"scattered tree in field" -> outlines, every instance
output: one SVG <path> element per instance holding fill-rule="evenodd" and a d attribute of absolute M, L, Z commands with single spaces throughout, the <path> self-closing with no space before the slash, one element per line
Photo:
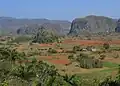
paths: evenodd
<path fill-rule="evenodd" d="M 68 58 L 68 59 L 72 61 L 76 61 L 77 57 L 77 55 L 75 54 L 71 54 L 73 55 L 69 55 Z"/>
<path fill-rule="evenodd" d="M 57 53 L 57 51 L 55 49 L 51 48 L 49 48 L 48 51 L 48 53 Z"/>
<path fill-rule="evenodd" d="M 74 46 L 73 49 L 73 51 L 82 51 L 82 49 L 80 45 L 76 46 Z"/>
<path fill-rule="evenodd" d="M 74 58 L 73 54 L 71 55 L 70 56 L 69 54 L 68 59 L 73 60 Z"/>
<path fill-rule="evenodd" d="M 104 49 L 109 49 L 110 47 L 109 43 L 104 43 L 103 46 Z"/>

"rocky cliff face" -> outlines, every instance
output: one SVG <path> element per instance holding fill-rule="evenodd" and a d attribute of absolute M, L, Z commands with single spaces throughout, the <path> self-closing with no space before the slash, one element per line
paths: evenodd
<path fill-rule="evenodd" d="M 69 35 L 76 35 L 80 34 L 85 31 L 87 31 L 93 33 L 101 32 L 114 31 L 114 30 L 116 26 L 116 20 L 114 19 L 102 16 L 97 16 L 91 15 L 89 16 L 88 16 L 84 18 L 77 18 L 74 20 L 73 21 L 71 25 L 71 28 L 69 32 Z"/>
<path fill-rule="evenodd" d="M 117 27 L 115 28 L 115 32 L 120 32 L 120 18 L 117 22 Z"/>

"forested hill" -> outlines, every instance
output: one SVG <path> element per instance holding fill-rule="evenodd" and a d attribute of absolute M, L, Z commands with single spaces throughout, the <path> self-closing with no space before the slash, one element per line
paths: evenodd
<path fill-rule="evenodd" d="M 30 28 L 34 29 L 34 28 L 42 25 L 47 26 L 48 29 L 51 29 L 52 28 L 56 30 L 57 28 L 57 32 L 59 28 L 62 32 L 63 33 L 68 33 L 70 28 L 71 22 L 70 22 L 66 20 L 55 20 L 41 19 L 20 19 L 9 17 L 0 17 L 0 30 L 5 32 L 9 32 L 16 33 L 16 32 L 19 28 L 22 34 L 24 31 L 27 31 L 23 29 L 26 29 L 26 27 L 28 31 L 28 28 L 32 29 Z"/>

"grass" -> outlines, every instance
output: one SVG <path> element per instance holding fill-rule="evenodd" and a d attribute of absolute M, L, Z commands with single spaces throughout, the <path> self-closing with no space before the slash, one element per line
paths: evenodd
<path fill-rule="evenodd" d="M 113 71 L 117 71 L 118 69 L 118 64 L 110 62 L 105 62 L 103 63 L 104 67 L 108 67 L 108 69 L 106 69 L 98 71 L 94 71 L 90 73 L 86 73 L 80 74 L 78 75 L 82 77 L 80 78 L 87 79 L 91 79 L 92 80 L 96 78 L 96 79 L 101 80 L 102 80 L 111 75 Z"/>
<path fill-rule="evenodd" d="M 118 70 L 118 67 L 114 67 L 116 68 L 112 68 L 104 70 L 99 71 L 99 72 L 103 72 L 112 73 L 110 72 L 114 71 Z"/>
<path fill-rule="evenodd" d="M 117 68 L 109 68 L 111 69 L 107 69 L 95 72 L 84 74 L 79 74 L 80 77 L 84 79 L 91 79 L 91 80 L 95 79 L 102 80 L 108 77 L 109 75 L 110 77 L 113 71 L 117 71 L 119 69 Z M 115 76 L 114 75 L 114 77 L 115 77 Z"/>
<path fill-rule="evenodd" d="M 103 66 L 105 67 L 112 68 L 118 67 L 119 64 L 110 62 L 103 62 Z"/>

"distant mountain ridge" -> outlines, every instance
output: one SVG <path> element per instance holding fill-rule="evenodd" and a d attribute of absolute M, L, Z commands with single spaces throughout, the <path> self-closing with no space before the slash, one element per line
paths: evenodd
<path fill-rule="evenodd" d="M 61 33 L 68 33 L 70 28 L 71 22 L 70 22 L 66 20 L 55 20 L 41 19 L 20 19 L 9 17 L 0 17 L 0 30 L 8 31 L 11 32 L 16 33 L 17 30 L 20 29 L 21 35 L 25 30 L 23 29 L 27 29 L 28 31 L 28 28 L 33 29 L 36 27 L 37 27 L 44 24 L 49 24 L 50 27 L 50 24 L 53 28 L 59 30 L 57 29 L 61 29 L 63 32 Z M 49 28 L 48 26 L 48 29 L 51 29 L 51 27 Z"/>
<path fill-rule="evenodd" d="M 41 19 L 20 19 L 9 17 L 0 17 L 0 31 L 10 32 L 17 34 L 15 33 L 24 34 L 32 34 L 37 32 L 38 31 L 37 28 L 41 27 L 41 26 L 45 28 L 47 30 L 53 31 L 57 33 L 58 34 L 66 34 L 68 33 L 70 35 L 77 35 L 81 34 L 85 32 L 95 33 L 102 32 L 108 32 L 106 31 L 112 32 L 110 31 L 120 32 L 120 24 L 119 22 L 120 20 L 114 19 L 108 17 L 102 16 L 91 15 L 81 18 L 75 18 L 72 22 L 72 24 L 70 21 L 64 20 L 53 20 L 43 19 L 45 18 Z"/>
<path fill-rule="evenodd" d="M 118 20 L 114 19 L 108 17 L 102 16 L 88 15 L 90 16 L 87 16 L 83 18 L 77 18 L 72 21 L 71 28 L 69 32 L 69 35 L 77 35 L 81 34 L 86 31 L 88 32 L 95 33 L 100 32 L 115 31 L 115 29 L 117 25 L 117 21 Z"/>

